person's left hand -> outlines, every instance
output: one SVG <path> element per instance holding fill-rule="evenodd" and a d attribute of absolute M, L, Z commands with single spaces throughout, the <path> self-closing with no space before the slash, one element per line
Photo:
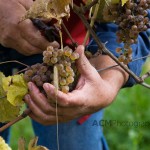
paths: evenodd
<path fill-rule="evenodd" d="M 43 87 L 47 95 L 47 97 L 41 93 L 37 87 L 33 83 L 29 82 L 29 94 L 25 96 L 25 101 L 32 112 L 28 115 L 33 119 L 40 123 L 45 125 L 56 124 L 56 108 L 54 103 L 56 103 L 56 98 L 57 96 L 58 110 L 58 118 L 59 122 L 67 122 L 76 118 L 80 117 L 84 115 L 91 114 L 109 105 L 113 100 L 124 83 L 125 79 L 121 69 L 114 69 L 105 72 L 100 75 L 87 59 L 84 54 L 84 46 L 79 46 L 76 51 L 80 54 L 80 58 L 77 62 L 77 67 L 81 75 L 75 90 L 66 94 L 60 91 L 58 91 L 56 96 L 55 87 L 48 83 L 44 83 Z M 108 56 L 104 56 L 107 58 L 102 58 L 104 66 L 115 64 Z M 97 64 L 97 59 L 91 62 Z M 104 67 L 101 64 L 95 67 Z"/>

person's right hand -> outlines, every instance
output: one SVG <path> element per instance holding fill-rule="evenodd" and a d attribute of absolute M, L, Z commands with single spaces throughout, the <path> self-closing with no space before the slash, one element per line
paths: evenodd
<path fill-rule="evenodd" d="M 26 55 L 31 55 L 35 54 L 42 53 L 43 49 L 44 51 L 48 45 L 53 45 L 51 46 L 57 47 L 60 45 L 56 42 L 49 43 L 41 34 L 39 30 L 33 25 L 31 20 L 28 19 L 21 22 L 20 23 L 21 18 L 25 15 L 26 11 L 29 9 L 33 2 L 33 0 L 0 0 L 0 44 L 6 47 L 12 48 L 16 50 L 20 53 Z"/>

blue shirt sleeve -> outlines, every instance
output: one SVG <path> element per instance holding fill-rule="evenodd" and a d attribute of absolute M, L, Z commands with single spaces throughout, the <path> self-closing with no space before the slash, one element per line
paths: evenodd
<path fill-rule="evenodd" d="M 112 52 L 117 58 L 119 55 L 120 54 L 116 53 L 116 48 L 118 47 L 122 47 L 123 45 L 123 43 L 117 43 L 116 40 L 116 33 L 118 26 L 113 23 L 96 23 L 96 31 L 97 35 L 99 38 L 103 43 L 106 43 L 106 48 Z M 147 32 L 141 32 L 138 37 L 138 41 L 137 43 L 132 45 L 133 52 L 132 56 L 133 60 L 137 58 L 143 57 L 148 55 L 150 51 L 150 43 L 149 38 L 150 34 L 150 30 L 145 31 Z M 131 70 L 138 76 L 140 75 L 142 68 L 143 65 L 146 59 L 144 58 L 137 61 L 130 62 L 128 65 L 129 69 Z M 93 53 L 94 53 L 97 51 L 98 47 L 96 43 L 93 39 L 91 39 L 89 44 L 87 47 L 87 49 Z M 132 86 L 137 82 L 131 77 L 130 76 L 125 86 L 123 87 L 128 87 Z"/>

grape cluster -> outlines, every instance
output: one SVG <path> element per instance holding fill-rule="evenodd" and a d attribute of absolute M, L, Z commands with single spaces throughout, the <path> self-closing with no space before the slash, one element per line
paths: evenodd
<path fill-rule="evenodd" d="M 43 83 L 47 82 L 53 84 L 53 78 L 54 80 L 53 71 L 53 66 L 55 65 L 58 69 L 58 73 L 59 77 L 58 82 L 59 80 L 59 87 L 61 91 L 65 93 L 69 92 L 73 88 L 74 84 L 74 81 L 77 74 L 77 70 L 75 66 L 75 59 L 76 61 L 79 57 L 79 54 L 75 52 L 69 47 L 67 46 L 63 48 L 65 49 L 55 49 L 51 46 L 49 46 L 43 53 L 43 62 L 44 63 L 40 64 L 39 63 L 32 66 L 27 69 L 24 74 L 24 78 L 26 82 L 32 81 L 33 82 L 42 90 Z"/>
<path fill-rule="evenodd" d="M 30 67 L 28 67 L 24 74 L 24 80 L 27 82 L 31 81 L 32 82 L 36 84 L 39 88 L 42 92 L 43 91 L 43 87 L 42 87 L 45 82 L 49 82 L 50 83 L 53 79 L 53 74 L 51 70 L 52 70 L 49 66 L 42 64 L 39 63 L 35 64 Z"/>
<path fill-rule="evenodd" d="M 150 0 L 140 0 L 136 2 L 133 0 L 128 0 L 124 6 L 122 6 L 121 2 L 117 4 L 112 4 L 106 9 L 105 7 L 104 11 L 105 15 L 104 14 L 104 19 L 107 21 L 111 21 L 113 20 L 118 26 L 118 30 L 116 34 L 117 36 L 117 40 L 120 44 L 122 42 L 124 43 L 124 47 L 122 48 L 117 48 L 116 51 L 121 53 L 119 54 L 121 54 L 119 58 L 120 61 L 126 63 L 124 64 L 128 64 L 132 59 L 132 52 L 131 45 L 137 42 L 137 38 L 139 33 L 143 31 L 146 31 L 150 26 L 149 18 L 147 17 L 148 13 L 147 11 L 150 7 Z"/>

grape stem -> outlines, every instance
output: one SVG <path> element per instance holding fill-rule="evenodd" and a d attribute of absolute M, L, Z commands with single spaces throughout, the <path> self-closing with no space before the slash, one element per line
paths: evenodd
<path fill-rule="evenodd" d="M 57 96 L 59 88 L 59 82 L 58 73 L 58 69 L 56 65 L 54 67 L 54 82 L 56 97 L 56 117 L 57 131 L 57 144 L 58 150 L 60 149 L 59 146 L 60 148 L 59 143 L 59 126 L 58 113 L 58 105 Z"/>
<path fill-rule="evenodd" d="M 14 75 L 19 74 L 27 70 L 27 68 L 26 68 L 24 69 L 23 69 L 15 73 Z"/>
<path fill-rule="evenodd" d="M 80 18 L 86 27 L 89 31 L 93 38 L 96 42 L 98 46 L 99 50 L 101 50 L 101 51 L 109 56 L 122 68 L 138 83 L 139 83 L 139 84 L 143 82 L 141 79 L 142 78 L 140 78 L 134 74 L 131 70 L 122 63 L 118 61 L 117 57 L 116 57 L 105 47 L 105 43 L 104 45 L 97 36 L 96 34 L 90 26 L 88 22 L 83 14 L 83 12 L 81 8 L 74 4 L 73 10 Z"/>
<path fill-rule="evenodd" d="M 64 30 L 70 39 L 72 43 L 73 47 L 77 47 L 78 45 L 74 40 L 67 28 L 63 22 L 62 20 L 62 26 Z"/>
<path fill-rule="evenodd" d="M 29 66 L 19 61 L 15 60 L 12 60 L 8 61 L 0 62 L 0 65 L 10 63 L 17 63 L 24 66 L 29 67 Z"/>
<path fill-rule="evenodd" d="M 106 70 L 111 69 L 115 67 L 119 66 L 118 63 L 117 65 L 114 65 L 104 68 L 96 70 L 99 72 Z M 150 57 L 150 55 L 149 55 L 142 57 L 133 59 L 131 62 L 137 61 L 142 59 Z M 145 78 L 141 77 L 139 78 L 142 78 L 143 82 Z M 143 75 L 144 77 L 147 73 Z M 150 75 L 149 74 L 149 76 L 150 76 Z"/>
<path fill-rule="evenodd" d="M 89 10 L 95 5 L 98 3 L 98 0 L 93 0 L 92 2 L 86 5 L 85 6 L 81 5 L 82 13 L 84 14 Z M 74 5 L 75 5 L 75 4 L 74 3 Z"/>
<path fill-rule="evenodd" d="M 13 120 L 6 124 L 0 128 L 0 133 L 7 129 L 8 128 L 21 120 L 25 118 L 30 114 L 31 111 L 28 107 L 25 111 L 24 109 L 24 112 L 19 116 Z"/>
<path fill-rule="evenodd" d="M 140 78 L 144 81 L 146 78 L 150 77 L 150 71 L 149 71 Z"/>
<path fill-rule="evenodd" d="M 96 4 L 93 15 L 91 19 L 90 25 L 92 29 L 93 27 L 96 19 L 97 13 L 98 15 L 99 8 L 100 0 L 98 0 L 98 2 Z M 88 30 L 84 39 L 83 45 L 86 46 L 86 44 L 89 38 L 90 33 L 89 32 Z M 93 7 L 94 6 L 90 7 L 93 8 Z"/>

